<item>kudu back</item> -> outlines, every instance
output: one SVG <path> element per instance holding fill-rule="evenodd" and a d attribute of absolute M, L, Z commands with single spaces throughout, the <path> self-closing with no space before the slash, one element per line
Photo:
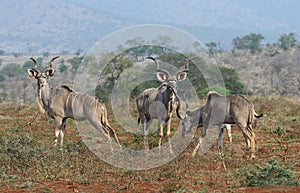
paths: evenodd
<path fill-rule="evenodd" d="M 102 132 L 107 139 L 111 140 L 111 136 L 115 139 L 119 146 L 120 144 L 118 138 L 115 131 L 109 124 L 107 118 L 107 110 L 105 104 L 101 103 L 98 99 L 93 96 L 88 95 L 83 93 L 76 92 L 67 86 L 61 86 L 54 88 L 50 88 L 47 82 L 47 79 L 53 76 L 54 72 L 53 63 L 59 56 L 53 57 L 50 62 L 50 66 L 41 73 L 37 68 L 37 61 L 33 58 L 30 59 L 34 62 L 34 67 L 28 70 L 28 75 L 32 78 L 37 79 L 38 93 L 38 102 L 40 107 L 42 111 L 47 113 L 50 117 L 54 119 L 56 123 L 54 144 L 56 145 L 58 140 L 59 136 L 61 137 L 61 146 L 63 145 L 64 131 L 67 119 L 70 118 L 76 120 L 87 120 L 98 130 Z"/>

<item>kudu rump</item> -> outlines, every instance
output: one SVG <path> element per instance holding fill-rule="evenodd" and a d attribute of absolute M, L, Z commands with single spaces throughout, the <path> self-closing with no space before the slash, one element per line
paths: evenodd
<path fill-rule="evenodd" d="M 28 74 L 31 78 L 35 78 L 37 80 L 38 92 L 38 102 L 40 106 L 42 111 L 47 112 L 48 115 L 55 120 L 56 124 L 55 133 L 55 139 L 54 144 L 56 145 L 60 134 L 61 140 L 61 146 L 63 145 L 64 129 L 65 129 L 66 121 L 69 118 L 76 120 L 88 120 L 95 128 L 103 133 L 105 137 L 111 140 L 111 135 L 120 146 L 119 141 L 115 131 L 109 124 L 107 118 L 107 110 L 104 104 L 100 102 L 97 98 L 83 93 L 79 93 L 74 91 L 67 86 L 61 86 L 54 88 L 50 88 L 47 82 L 47 79 L 53 76 L 54 72 L 53 63 L 59 56 L 58 56 L 51 59 L 49 67 L 42 72 L 37 69 L 37 61 L 33 58 L 30 59 L 34 62 L 34 68 L 28 69 Z"/>
<path fill-rule="evenodd" d="M 139 115 L 138 120 L 138 124 L 142 122 L 144 134 L 144 144 L 146 149 L 148 149 L 147 137 L 148 133 L 149 126 L 154 118 L 158 120 L 159 137 L 159 142 L 158 146 L 160 150 L 163 134 L 163 122 L 166 122 L 168 141 L 169 141 L 170 151 L 172 152 L 171 142 L 170 141 L 171 119 L 172 114 L 177 104 L 177 116 L 181 119 L 183 118 L 179 115 L 180 101 L 179 97 L 177 95 L 177 82 L 185 80 L 188 70 L 189 63 L 193 58 L 188 59 L 184 69 L 178 71 L 172 76 L 167 70 L 159 69 L 159 64 L 155 58 L 151 57 L 146 58 L 154 61 L 156 65 L 156 74 L 157 78 L 162 84 L 157 88 L 151 88 L 147 89 L 140 94 L 136 99 L 136 103 Z M 178 103 L 175 102 L 178 101 Z"/>

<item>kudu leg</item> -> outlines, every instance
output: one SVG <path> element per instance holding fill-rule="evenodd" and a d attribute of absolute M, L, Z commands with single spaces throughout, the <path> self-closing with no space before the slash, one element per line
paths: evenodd
<path fill-rule="evenodd" d="M 68 119 L 64 118 L 62 121 L 60 133 L 61 141 L 60 146 L 61 144 L 61 148 L 63 146 L 64 136 L 64 132 L 66 124 L 66 120 Z"/>
<path fill-rule="evenodd" d="M 173 154 L 173 151 L 171 141 L 171 135 L 170 137 L 171 133 L 171 119 L 169 119 L 167 123 L 167 134 L 169 146 L 170 153 Z"/>
<path fill-rule="evenodd" d="M 60 131 L 59 126 L 56 126 L 55 129 L 55 133 L 54 146 L 57 146 L 57 143 L 59 136 Z"/>
<path fill-rule="evenodd" d="M 106 127 L 104 127 L 104 125 L 100 122 L 102 121 L 95 120 L 91 120 L 93 119 L 89 120 L 90 122 L 93 126 L 95 128 L 100 132 L 102 132 L 102 133 L 110 142 L 111 144 L 111 138 L 110 133 Z"/>
<path fill-rule="evenodd" d="M 237 125 L 243 133 L 243 135 L 245 139 L 247 145 L 247 148 L 251 149 L 250 150 L 250 158 L 254 159 L 255 157 L 255 136 L 253 132 L 249 132 L 251 131 L 252 131 L 252 130 L 251 126 L 245 125 L 238 123 L 237 124 Z M 249 126 L 249 131 L 248 129 Z"/>
<path fill-rule="evenodd" d="M 152 120 L 147 120 L 145 117 L 144 120 L 143 118 L 144 122 L 142 122 L 144 134 L 144 149 L 147 151 L 149 151 L 148 137 L 148 133 L 149 125 L 151 124 Z"/>
<path fill-rule="evenodd" d="M 111 134 L 109 130 L 111 128 L 108 128 L 111 126 L 105 125 L 109 127 L 107 127 L 104 126 L 101 121 L 95 120 L 90 120 L 90 122 L 99 132 L 103 132 L 101 133 L 106 137 L 110 144 L 110 151 L 113 152 L 114 150 L 112 144 Z M 101 137 L 100 140 L 98 142 L 102 143 L 101 142 Z M 118 141 L 117 139 L 117 143 L 119 143 Z"/>
<path fill-rule="evenodd" d="M 192 153 L 192 157 L 195 156 L 195 155 L 199 149 L 202 143 L 203 139 L 206 135 L 207 134 L 207 130 L 209 127 L 209 126 L 205 124 L 204 123 L 203 128 L 201 132 L 201 136 L 200 134 L 199 140 L 197 145 L 194 149 Z"/>
<path fill-rule="evenodd" d="M 158 123 L 159 133 L 159 141 L 158 145 L 159 151 L 159 153 L 161 149 L 161 145 L 163 136 L 163 131 L 162 120 L 160 119 L 158 119 Z"/>
<path fill-rule="evenodd" d="M 121 148 L 121 146 L 119 140 L 115 131 L 107 122 L 107 126 L 106 124 L 108 130 L 109 130 L 111 136 L 112 134 L 112 136 L 116 141 L 120 148 Z"/>
<path fill-rule="evenodd" d="M 60 144 L 62 148 L 63 144 L 64 130 L 66 123 L 66 119 L 63 119 L 59 117 L 56 117 L 55 120 L 56 124 L 55 131 L 55 135 L 54 146 L 57 146 L 57 143 L 60 135 L 61 139 Z"/>
<path fill-rule="evenodd" d="M 219 152 L 221 157 L 224 157 L 223 150 L 223 133 L 224 129 L 223 125 L 217 127 L 219 127 L 219 144 L 220 142 L 219 147 Z"/>
<path fill-rule="evenodd" d="M 251 158 L 254 159 L 255 157 L 255 135 L 252 129 L 251 125 L 247 126 L 249 127 L 249 131 L 247 132 L 249 132 L 249 136 L 251 149 L 250 148 L 251 154 Z M 250 132 L 251 131 L 253 132 Z"/>
<path fill-rule="evenodd" d="M 250 150 L 251 144 L 250 139 L 247 134 L 243 132 L 243 134 L 247 148 L 249 148 Z"/>
<path fill-rule="evenodd" d="M 195 155 L 197 152 L 202 143 L 202 137 L 200 137 L 197 145 L 194 149 L 192 153 L 192 157 L 195 156 Z"/>
<path fill-rule="evenodd" d="M 227 132 L 230 143 L 232 143 L 232 138 L 231 129 L 231 125 L 226 125 L 226 127 L 225 127 Z"/>

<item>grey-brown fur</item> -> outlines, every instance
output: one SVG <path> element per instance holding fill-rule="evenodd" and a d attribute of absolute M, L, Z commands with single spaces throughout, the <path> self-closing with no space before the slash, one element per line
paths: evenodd
<path fill-rule="evenodd" d="M 220 124 L 222 125 L 218 125 L 219 133 L 219 148 L 221 155 L 223 151 L 223 132 L 224 128 L 226 129 L 230 144 L 231 143 L 232 143 L 231 125 L 229 124 Z"/>
<path fill-rule="evenodd" d="M 50 62 L 50 67 L 45 70 L 41 73 L 37 68 L 37 63 L 35 59 L 31 58 L 31 59 L 35 64 L 34 68 L 28 70 L 28 74 L 31 78 L 35 78 L 37 80 L 38 88 L 38 101 L 42 111 L 47 113 L 50 117 L 54 119 L 56 123 L 55 134 L 55 139 L 54 143 L 57 144 L 58 138 L 60 134 L 61 140 L 61 146 L 63 145 L 64 129 L 65 129 L 66 121 L 69 118 L 76 120 L 88 120 L 96 129 L 100 131 L 110 140 L 111 135 L 116 141 L 119 144 L 118 138 L 113 128 L 109 124 L 107 118 L 107 110 L 104 104 L 100 102 L 97 98 L 83 93 L 79 93 L 74 91 L 67 86 L 61 86 L 54 88 L 50 88 L 46 80 L 54 75 L 53 61 L 59 57 L 54 57 Z"/>
<path fill-rule="evenodd" d="M 203 126 L 202 132 L 200 137 L 199 142 L 194 150 L 192 155 L 194 156 L 201 144 L 202 138 L 206 136 L 207 129 L 213 125 L 231 124 L 236 124 L 242 132 L 245 139 L 248 147 L 251 148 L 251 157 L 254 158 L 255 146 L 255 135 L 252 126 L 254 119 L 262 117 L 264 115 L 257 115 L 254 109 L 254 105 L 245 97 L 242 95 L 234 95 L 222 96 L 215 92 L 209 92 L 208 95 L 206 104 L 203 107 L 194 109 L 194 110 L 186 112 L 186 116 L 183 120 L 183 136 L 190 132 L 192 127 L 199 127 Z"/>
<path fill-rule="evenodd" d="M 177 82 L 185 79 L 187 74 L 188 68 L 189 63 L 191 59 L 188 60 L 186 64 L 184 69 L 177 71 L 174 76 L 170 75 L 168 71 L 159 69 L 159 65 L 157 61 L 151 57 L 147 58 L 154 61 L 156 65 L 156 72 L 157 78 L 162 84 L 157 88 L 151 88 L 147 89 L 140 94 L 136 99 L 136 103 L 139 115 L 138 119 L 138 123 L 142 123 L 143 127 L 144 135 L 144 143 L 147 150 L 148 148 L 146 135 L 147 137 L 149 126 L 153 119 L 157 119 L 160 139 L 159 140 L 159 149 L 161 144 L 161 140 L 163 136 L 163 126 L 162 128 L 163 121 L 167 126 L 167 133 L 168 139 L 170 135 L 171 125 L 171 118 L 175 108 L 177 107 L 177 115 L 180 117 L 178 109 L 180 108 L 180 101 L 177 95 Z M 170 140 L 169 140 L 170 150 L 172 151 Z M 178 103 L 175 102 L 178 101 Z"/>

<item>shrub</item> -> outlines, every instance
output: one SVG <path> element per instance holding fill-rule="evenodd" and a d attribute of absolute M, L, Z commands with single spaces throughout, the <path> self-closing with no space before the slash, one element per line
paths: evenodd
<path fill-rule="evenodd" d="M 283 164 L 274 159 L 271 159 L 266 161 L 265 165 L 263 166 L 258 165 L 254 168 L 245 167 L 245 166 L 241 167 L 235 174 L 242 186 L 275 186 L 279 185 L 290 186 L 296 186 L 300 185 L 295 174 L 292 167 L 290 166 L 286 166 Z"/>

